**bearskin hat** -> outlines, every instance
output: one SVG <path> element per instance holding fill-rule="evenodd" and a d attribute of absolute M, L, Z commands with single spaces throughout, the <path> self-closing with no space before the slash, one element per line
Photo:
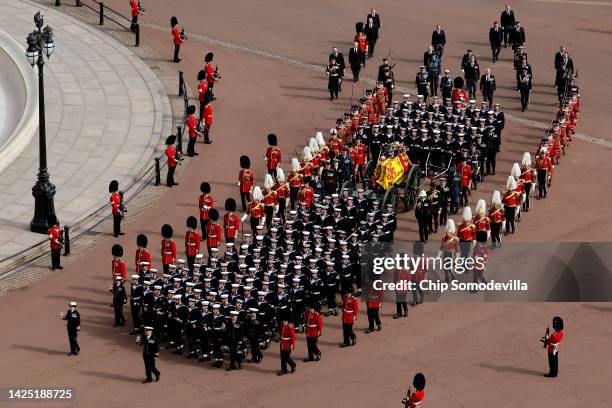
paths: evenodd
<path fill-rule="evenodd" d="M 200 186 L 200 191 L 203 193 L 207 194 L 211 192 L 211 187 L 209 183 L 207 182 L 202 182 Z"/>
<path fill-rule="evenodd" d="M 57 215 L 52 215 L 48 217 L 48 225 L 52 226 L 57 225 L 59 224 L 58 220 L 56 216 Z"/>
<path fill-rule="evenodd" d="M 454 88 L 462 89 L 464 86 L 464 79 L 461 77 L 457 77 L 453 80 L 453 84 Z"/>
<path fill-rule="evenodd" d="M 420 373 L 417 373 L 414 377 L 413 381 L 413 385 L 418 391 L 422 391 L 425 387 L 426 381 L 424 374 Z"/>
<path fill-rule="evenodd" d="M 118 244 L 114 244 L 111 251 L 113 256 L 118 257 L 119 257 L 123 256 L 123 250 L 122 246 Z"/>
<path fill-rule="evenodd" d="M 200 81 L 201 81 L 206 78 L 206 72 L 204 70 L 200 70 L 197 75 L 197 80 Z"/>
<path fill-rule="evenodd" d="M 186 221 L 186 225 L 188 228 L 195 229 L 197 228 L 197 219 L 193 216 L 189 216 Z"/>
<path fill-rule="evenodd" d="M 172 226 L 168 224 L 164 224 L 161 229 L 161 231 L 162 237 L 167 239 L 172 238 L 173 234 L 173 230 Z"/>
<path fill-rule="evenodd" d="M 277 146 L 278 140 L 277 142 L 277 137 L 275 134 L 271 133 L 267 135 L 268 144 L 271 146 Z"/>
<path fill-rule="evenodd" d="M 187 113 L 188 115 L 192 115 L 196 112 L 196 108 L 195 105 L 189 105 L 187 108 Z"/>
<path fill-rule="evenodd" d="M 562 318 L 558 316 L 557 316 L 553 318 L 552 324 L 554 329 L 558 331 L 559 330 L 563 330 L 563 326 L 564 327 Z"/>
<path fill-rule="evenodd" d="M 240 157 L 240 164 L 241 168 L 249 169 L 251 165 L 250 159 L 248 156 L 244 155 Z"/>
<path fill-rule="evenodd" d="M 211 62 L 213 60 L 214 54 L 211 52 L 210 52 L 206 54 L 205 58 L 205 62 Z"/>
<path fill-rule="evenodd" d="M 148 244 L 148 240 L 147 236 L 143 234 L 139 234 L 137 237 L 137 246 L 144 248 L 146 248 Z"/>
<path fill-rule="evenodd" d="M 165 143 L 167 146 L 172 145 L 175 143 L 176 137 L 175 135 L 172 135 L 168 136 Z"/>
<path fill-rule="evenodd" d="M 217 221 L 219 217 L 219 214 L 217 209 L 211 208 L 208 213 L 210 220 L 215 221 Z"/>
<path fill-rule="evenodd" d="M 364 23 L 362 22 L 357 22 L 355 26 L 356 33 L 360 33 L 364 31 Z"/>
<path fill-rule="evenodd" d="M 232 212 L 236 211 L 236 202 L 233 198 L 229 198 L 225 200 L 225 205 L 224 207 L 226 211 Z"/>
<path fill-rule="evenodd" d="M 117 180 L 112 180 L 109 184 L 109 193 L 113 193 L 118 191 L 119 187 L 118 182 Z"/>
<path fill-rule="evenodd" d="M 178 24 L 178 22 L 177 17 L 173 16 L 172 15 L 170 22 L 171 27 L 173 27 Z"/>

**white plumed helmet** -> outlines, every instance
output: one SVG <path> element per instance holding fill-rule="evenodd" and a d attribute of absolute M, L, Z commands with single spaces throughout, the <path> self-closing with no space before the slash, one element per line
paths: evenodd
<path fill-rule="evenodd" d="M 253 190 L 252 195 L 254 200 L 263 200 L 263 194 L 260 187 L 259 186 L 255 186 Z"/>
<path fill-rule="evenodd" d="M 284 172 L 281 167 L 277 167 L 276 170 L 276 177 L 278 182 L 285 182 L 285 177 Z M 299 163 L 298 164 L 299 166 Z"/>
<path fill-rule="evenodd" d="M 297 172 L 299 172 L 301 169 L 301 167 L 298 159 L 294 157 L 291 161 L 292 165 L 292 171 Z"/>
<path fill-rule="evenodd" d="M 506 183 L 506 190 L 514 190 L 517 188 L 517 184 L 515 179 L 513 176 L 509 176 Z"/>
<path fill-rule="evenodd" d="M 307 145 L 303 150 L 303 160 L 307 161 L 311 161 L 313 157 L 312 158 L 312 153 L 310 148 Z"/>
<path fill-rule="evenodd" d="M 447 231 L 445 232 L 449 232 L 454 234 L 456 232 L 456 228 L 455 224 L 453 220 L 449 218 L 447 221 L 445 230 Z"/>
<path fill-rule="evenodd" d="M 323 135 L 321 131 L 317 131 L 315 135 L 316 140 L 319 146 L 320 147 L 326 146 L 325 145 L 325 141 L 323 137 Z"/>
<path fill-rule="evenodd" d="M 309 139 L 308 147 L 310 148 L 311 152 L 315 153 L 319 151 L 319 146 L 315 138 L 313 137 Z"/>
<path fill-rule="evenodd" d="M 511 176 L 518 178 L 520 177 L 521 173 L 520 167 L 518 163 L 514 163 L 512 168 L 511 171 Z"/>
<path fill-rule="evenodd" d="M 532 166 L 531 165 L 531 157 L 529 152 L 524 152 L 522 160 L 522 165 L 526 167 Z"/>
<path fill-rule="evenodd" d="M 547 148 L 543 146 L 542 148 L 541 146 L 540 153 L 541 155 L 545 155 L 547 152 Z"/>
<path fill-rule="evenodd" d="M 472 212 L 471 207 L 467 206 L 464 208 L 463 215 L 463 220 L 467 222 L 471 221 L 473 216 L 472 217 Z"/>
<path fill-rule="evenodd" d="M 486 212 L 486 204 L 485 200 L 481 199 L 477 201 L 476 208 L 476 213 L 479 215 L 484 215 Z"/>
<path fill-rule="evenodd" d="M 272 189 L 274 186 L 274 180 L 270 174 L 266 174 L 264 180 L 264 188 L 267 189 Z"/>
<path fill-rule="evenodd" d="M 497 206 L 501 205 L 501 195 L 499 191 L 497 190 L 495 190 L 492 194 L 491 202 L 491 206 L 493 206 L 497 205 Z"/>

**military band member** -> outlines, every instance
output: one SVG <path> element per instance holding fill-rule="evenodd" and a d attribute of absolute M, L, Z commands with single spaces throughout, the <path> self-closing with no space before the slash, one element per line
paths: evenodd
<path fill-rule="evenodd" d="M 539 154 L 536 158 L 537 181 L 538 185 L 538 199 L 546 198 L 547 194 L 548 181 L 550 176 L 550 173 L 554 167 L 550 158 L 548 155 L 548 151 L 546 147 L 540 147 Z"/>
<path fill-rule="evenodd" d="M 78 332 L 80 331 L 80 326 L 81 322 L 80 318 L 80 314 L 77 310 L 77 302 L 71 301 L 69 304 L 69 309 L 67 312 L 59 314 L 60 319 L 67 321 L 67 329 L 68 337 L 70 345 L 70 353 L 68 353 L 69 356 L 73 355 L 77 355 L 80 351 L 80 347 L 77 341 Z"/>
<path fill-rule="evenodd" d="M 288 373 L 287 364 L 291 367 L 291 373 L 296 372 L 296 364 L 291 357 L 291 353 L 295 348 L 295 343 L 296 339 L 294 326 L 290 325 L 288 319 L 284 318 L 279 329 L 280 357 L 281 359 L 281 371 L 277 372 L 279 376 L 284 375 Z"/>
<path fill-rule="evenodd" d="M 123 312 L 123 308 L 127 301 L 127 297 L 124 285 L 121 276 L 116 276 L 112 291 L 113 293 L 113 305 L 115 317 L 115 322 L 113 327 L 121 326 L 125 326 L 125 318 Z"/>
<path fill-rule="evenodd" d="M 501 196 L 500 192 L 496 190 L 492 193 L 491 203 L 489 211 L 489 217 L 490 221 L 492 248 L 501 247 L 501 232 L 503 231 L 505 223 L 505 212 L 502 206 Z"/>
<path fill-rule="evenodd" d="M 174 181 L 174 176 L 178 162 L 177 152 L 174 145 L 176 138 L 173 134 L 166 139 L 166 148 L 165 152 L 167 159 L 168 170 L 167 175 L 166 183 L 168 187 L 180 184 Z"/>
<path fill-rule="evenodd" d="M 492 53 L 492 63 L 497 62 L 501 49 L 502 44 L 504 37 L 504 30 L 499 26 L 499 22 L 495 21 L 493 25 L 489 31 L 489 41 Z"/>
<path fill-rule="evenodd" d="M 413 380 L 413 386 L 416 391 L 412 393 L 410 388 L 409 388 L 405 398 L 402 402 L 406 408 L 420 408 L 424 399 L 425 395 L 424 390 L 426 382 L 425 376 L 421 373 L 417 373 Z"/>
<path fill-rule="evenodd" d="M 322 335 L 323 327 L 323 323 L 320 313 L 316 310 L 316 306 L 313 302 L 309 302 L 308 309 L 304 316 L 304 324 L 306 335 L 308 353 L 308 357 L 303 360 L 304 362 L 315 361 L 319 361 L 321 358 L 321 352 L 317 346 L 318 338 Z"/>
<path fill-rule="evenodd" d="M 520 205 L 520 195 L 517 191 L 517 182 L 513 176 L 509 176 L 507 180 L 506 187 L 506 191 L 503 196 L 502 201 L 504 205 L 504 210 L 506 219 L 505 230 L 505 234 L 514 234 L 515 230 L 515 220 L 517 216 L 517 209 Z"/>
<path fill-rule="evenodd" d="M 52 270 L 59 269 L 64 269 L 61 265 L 61 260 L 60 256 L 61 250 L 63 246 L 63 231 L 60 227 L 56 216 L 52 214 L 49 218 L 48 224 L 51 226 L 48 230 L 49 240 L 51 252 L 51 262 Z"/>
<path fill-rule="evenodd" d="M 547 350 L 549 366 L 549 373 L 545 374 L 546 377 L 556 378 L 558 374 L 558 362 L 559 346 L 564 336 L 563 330 L 564 326 L 563 321 L 561 317 L 555 316 L 552 321 L 552 326 L 555 331 L 551 336 L 547 327 L 545 336 L 541 340 L 544 344 L 544 346 Z"/>
<path fill-rule="evenodd" d="M 181 30 L 179 30 L 177 17 L 173 16 L 170 23 L 171 25 L 171 33 L 173 38 L 174 50 L 174 55 L 173 62 L 178 63 L 182 60 L 179 57 L 179 53 L 181 44 L 183 43 L 183 39 L 181 34 Z"/>
<path fill-rule="evenodd" d="M 301 172 L 301 167 L 298 159 L 294 157 L 291 162 L 292 164 L 292 171 L 289 173 L 287 178 L 288 180 L 290 192 L 290 209 L 295 211 L 295 204 L 298 199 L 298 194 L 303 181 L 303 176 Z"/>
<path fill-rule="evenodd" d="M 511 9 L 510 5 L 506 5 L 505 9 L 502 13 L 500 17 L 501 26 L 503 27 L 504 35 L 504 47 L 506 48 L 508 43 L 511 43 L 510 38 L 510 33 L 514 26 L 516 21 L 514 13 Z"/>
<path fill-rule="evenodd" d="M 338 99 L 338 95 L 340 90 L 341 75 L 340 77 L 341 69 L 335 58 L 331 58 L 329 63 L 326 69 L 326 74 L 328 77 L 328 88 L 330 95 L 330 100 Z"/>
<path fill-rule="evenodd" d="M 240 163 L 241 169 L 238 176 L 238 184 L 240 192 L 241 201 L 243 212 L 247 212 L 247 203 L 251 201 L 251 192 L 253 188 L 254 178 L 254 174 L 250 167 L 251 167 L 251 162 L 249 157 L 245 155 L 240 157 Z"/>
<path fill-rule="evenodd" d="M 121 232 L 121 222 L 124 215 L 123 201 L 123 197 L 121 192 L 119 192 L 119 186 L 117 180 L 112 180 L 109 184 L 110 202 L 113 219 L 113 232 L 115 237 L 119 237 L 117 236 L 125 234 Z"/>
<path fill-rule="evenodd" d="M 468 257 L 471 252 L 473 243 L 475 238 L 476 230 L 474 223 L 471 221 L 473 220 L 471 208 L 472 207 L 466 206 L 463 212 L 463 222 L 459 225 L 457 233 L 459 240 L 459 245 L 461 257 L 464 258 Z"/>
<path fill-rule="evenodd" d="M 348 292 L 342 296 L 342 306 L 341 304 L 342 313 L 343 342 L 340 347 L 354 346 L 357 342 L 357 338 L 352 327 L 357 320 L 358 316 L 358 300 L 353 296 L 352 292 Z"/>
<path fill-rule="evenodd" d="M 444 264 L 445 281 L 449 283 L 456 278 L 453 269 L 449 266 L 459 253 L 459 238 L 456 234 L 456 227 L 453 219 L 448 219 L 445 226 L 445 234 L 441 240 L 441 245 L 437 255 L 444 260 L 443 266 Z"/>
<path fill-rule="evenodd" d="M 141 382 L 144 383 L 148 383 L 152 382 L 152 374 L 154 374 L 156 383 L 160 378 L 160 372 L 156 367 L 155 358 L 159 357 L 159 339 L 153 336 L 153 327 L 147 325 L 144 329 L 144 335 L 136 337 L 136 342 L 143 347 L 143 359 L 145 367 L 146 379 Z"/>
<path fill-rule="evenodd" d="M 477 203 L 475 210 L 476 210 L 476 215 L 473 220 L 475 227 L 475 238 L 478 243 L 486 243 L 488 240 L 491 233 L 491 222 L 487 214 L 486 203 L 483 199 L 479 199 Z"/>
<path fill-rule="evenodd" d="M 483 95 L 483 99 L 491 106 L 493 105 L 493 98 L 496 87 L 495 76 L 491 74 L 491 69 L 487 67 L 486 73 L 481 76 L 480 81 L 480 89 Z"/>
<path fill-rule="evenodd" d="M 168 224 L 164 224 L 161 229 L 161 233 L 163 238 L 161 242 L 161 256 L 163 267 L 164 274 L 169 274 L 169 265 L 174 264 L 176 257 L 176 243 L 172 240 L 173 232 L 173 228 Z"/>
<path fill-rule="evenodd" d="M 185 250 L 187 261 L 188 266 L 191 273 L 193 273 L 196 254 L 200 253 L 200 244 L 201 238 L 200 234 L 196 231 L 197 225 L 197 219 L 193 216 L 189 216 L 186 221 L 186 225 L 188 229 L 185 234 Z"/>

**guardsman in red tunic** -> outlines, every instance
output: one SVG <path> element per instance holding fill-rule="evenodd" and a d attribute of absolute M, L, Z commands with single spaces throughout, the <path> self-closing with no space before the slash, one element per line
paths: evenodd
<path fill-rule="evenodd" d="M 491 232 L 492 248 L 501 247 L 501 232 L 503 229 L 505 222 L 505 212 L 502 207 L 501 196 L 500 191 L 493 191 L 489 213 Z"/>
<path fill-rule="evenodd" d="M 299 204 L 304 203 L 308 209 L 309 209 L 313 200 L 314 192 L 314 191 L 310 185 L 306 183 L 303 183 L 298 193 L 298 200 Z"/>
<path fill-rule="evenodd" d="M 208 85 L 206 78 L 206 74 L 204 70 L 200 70 L 197 76 L 198 84 L 199 115 L 199 119 L 201 122 L 204 118 L 204 109 L 206 104 L 210 99 L 210 95 Z"/>
<path fill-rule="evenodd" d="M 136 31 L 136 27 L 138 23 L 138 18 L 140 14 L 140 9 L 138 0 L 130 0 L 131 15 L 132 17 L 130 30 L 134 32 Z"/>
<path fill-rule="evenodd" d="M 261 223 L 262 219 L 265 215 L 263 199 L 263 194 L 259 186 L 255 186 L 253 189 L 252 199 L 248 205 L 247 212 L 250 216 L 250 221 L 251 227 L 253 234 L 257 234 L 257 228 Z"/>
<path fill-rule="evenodd" d="M 178 63 L 181 61 L 179 55 L 180 47 L 183 41 L 181 34 L 181 30 L 179 30 L 177 17 L 173 16 L 171 19 L 171 28 L 172 26 L 171 33 L 173 38 L 174 50 L 174 55 L 173 62 Z"/>
<path fill-rule="evenodd" d="M 169 265 L 174 264 L 176 257 L 176 243 L 172 240 L 173 232 L 173 228 L 169 224 L 165 224 L 162 226 L 161 233 L 163 238 L 161 242 L 161 255 L 164 273 L 164 274 L 168 274 L 169 269 Z"/>
<path fill-rule="evenodd" d="M 412 392 L 410 388 L 408 390 L 406 396 L 403 401 L 405 408 L 421 408 L 425 395 L 424 390 L 426 382 L 425 377 L 422 373 L 417 373 L 413 380 L 413 385 L 416 391 Z"/>
<path fill-rule="evenodd" d="M 313 173 L 313 167 L 312 163 L 313 159 L 313 153 L 309 147 L 305 146 L 303 150 L 302 157 L 302 162 L 301 169 L 304 179 L 309 179 Z"/>
<path fill-rule="evenodd" d="M 486 202 L 482 199 L 477 202 L 476 209 L 476 215 L 473 220 L 473 223 L 475 227 L 475 237 L 477 242 L 482 243 L 486 243 L 490 235 L 490 220 L 487 216 L 486 206 Z"/>
<path fill-rule="evenodd" d="M 559 346 L 564 336 L 563 330 L 564 326 L 563 321 L 561 317 L 557 316 L 553 318 L 552 325 L 555 331 L 551 336 L 549 333 L 549 329 L 547 328 L 545 335 L 542 339 L 544 346 L 547 350 L 549 366 L 549 372 L 544 376 L 553 378 L 558 376 L 558 362 Z"/>
<path fill-rule="evenodd" d="M 212 63 L 214 55 L 212 52 L 210 52 L 206 54 L 205 59 L 205 65 L 204 70 L 206 73 L 206 77 L 209 85 L 209 89 L 212 91 L 214 84 L 218 78 L 218 76 L 216 72 L 216 68 L 214 67 Z"/>
<path fill-rule="evenodd" d="M 515 179 L 517 186 L 516 190 L 517 194 L 517 202 L 516 217 L 519 223 L 521 218 L 522 203 L 524 203 L 526 194 L 525 189 L 525 181 L 521 177 L 521 171 L 520 167 L 518 163 L 514 163 L 511 172 L 511 176 Z"/>
<path fill-rule="evenodd" d="M 316 140 L 314 137 L 309 139 L 308 146 L 312 156 L 310 163 L 311 175 L 314 177 L 319 175 L 320 173 L 322 159 L 320 153 L 320 149 Z"/>
<path fill-rule="evenodd" d="M 281 219 L 284 224 L 285 221 L 285 212 L 287 201 L 289 197 L 290 193 L 289 186 L 287 182 L 282 168 L 278 167 L 276 170 L 276 183 L 274 186 L 273 190 L 276 196 L 278 209 L 277 214 Z"/>
<path fill-rule="evenodd" d="M 185 252 L 189 269 L 192 273 L 194 268 L 195 258 L 196 254 L 200 253 L 200 244 L 201 238 L 200 234 L 196 231 L 197 225 L 197 219 L 193 216 L 188 216 L 186 223 L 188 229 L 185 235 Z"/>
<path fill-rule="evenodd" d="M 274 180 L 270 174 L 266 174 L 264 181 L 263 204 L 264 204 L 265 220 L 266 226 L 269 230 L 276 206 L 276 195 L 274 191 Z"/>
<path fill-rule="evenodd" d="M 52 270 L 59 269 L 63 269 L 60 263 L 60 253 L 63 246 L 62 230 L 60 227 L 56 216 L 52 215 L 49 219 L 49 223 L 51 226 L 48 230 L 49 239 L 51 252 L 51 260 Z"/>
<path fill-rule="evenodd" d="M 547 150 L 544 146 L 539 150 L 539 154 L 536 158 L 536 165 L 538 188 L 538 199 L 546 198 L 547 192 L 548 181 L 550 177 L 550 173 L 552 169 L 552 163 L 550 159 L 547 154 Z"/>
<path fill-rule="evenodd" d="M 354 146 L 351 151 L 355 153 L 353 157 L 353 153 L 350 155 L 354 158 L 353 162 L 355 170 L 355 178 L 354 182 L 356 183 L 364 179 L 364 165 L 368 155 L 367 151 L 367 147 L 362 142 L 360 137 L 357 137 L 357 142 Z"/>
<path fill-rule="evenodd" d="M 214 199 L 211 193 L 211 185 L 207 182 L 202 182 L 200 186 L 201 194 L 199 198 L 199 205 L 200 221 L 202 232 L 202 239 L 206 239 L 206 227 L 209 221 L 209 210 L 214 207 Z"/>
<path fill-rule="evenodd" d="M 228 198 L 225 202 L 225 207 L 226 213 L 224 214 L 223 225 L 224 234 L 226 243 L 233 243 L 240 229 L 241 219 L 235 214 L 236 208 L 236 201 L 232 198 Z"/>
<path fill-rule="evenodd" d="M 207 101 L 204 107 L 203 118 L 204 130 L 203 128 L 204 144 L 212 144 L 212 139 L 210 131 L 213 124 L 213 109 L 211 101 Z"/>
<path fill-rule="evenodd" d="M 444 264 L 445 281 L 448 283 L 455 279 L 455 275 L 453 270 L 450 266 L 450 261 L 454 262 L 456 255 L 460 251 L 459 243 L 459 239 L 456 233 L 456 227 L 453 219 L 448 218 L 445 228 L 445 234 L 442 238 L 440 248 L 438 252 L 438 257 L 442 257 Z"/>
<path fill-rule="evenodd" d="M 304 362 L 315 361 L 319 361 L 321 357 L 321 353 L 318 347 L 318 337 L 322 336 L 323 326 L 323 322 L 320 313 L 317 312 L 314 303 L 310 303 L 306 312 L 304 315 L 304 325 L 306 334 L 308 353 L 308 357 L 303 360 Z"/>
<path fill-rule="evenodd" d="M 329 160 L 329 154 L 330 150 L 328 146 L 326 146 L 325 140 L 324 140 L 322 132 L 318 131 L 315 134 L 315 138 L 319 147 L 320 151 L 319 151 L 321 158 L 322 161 L 326 161 Z"/>
<path fill-rule="evenodd" d="M 276 178 L 276 170 L 280 163 L 282 159 L 282 153 L 281 149 L 277 145 L 278 143 L 276 135 L 271 133 L 267 137 L 269 146 L 266 151 L 265 157 L 267 166 L 268 174 L 269 174 Z"/>
<path fill-rule="evenodd" d="M 453 107 L 458 109 L 465 108 L 465 104 L 469 98 L 468 92 L 463 88 L 464 84 L 464 79 L 460 77 L 456 77 L 453 81 L 453 89 L 451 93 L 451 100 Z"/>
<path fill-rule="evenodd" d="M 513 176 L 509 176 L 507 180 L 506 187 L 506 191 L 503 196 L 502 201 L 503 202 L 506 220 L 505 231 L 506 236 L 508 233 L 513 234 L 515 230 L 515 226 L 516 210 L 520 203 L 520 192 L 517 191 L 517 185 L 516 181 Z"/>
<path fill-rule="evenodd" d="M 206 236 L 208 252 L 210 257 L 212 253 L 211 249 L 213 248 L 217 249 L 221 241 L 223 232 L 222 227 L 217 223 L 219 216 L 218 210 L 213 208 L 209 210 L 209 216 L 210 220 L 206 228 Z"/>
<path fill-rule="evenodd" d="M 187 156 L 191 157 L 199 155 L 199 153 L 195 152 L 195 146 L 197 139 L 201 134 L 197 129 L 198 125 L 198 120 L 195 116 L 196 109 L 195 105 L 189 105 L 186 112 L 188 116 L 185 122 L 185 124 L 188 130 L 188 136 L 189 140 L 187 150 Z"/>
<path fill-rule="evenodd" d="M 166 183 L 168 187 L 180 184 L 174 181 L 174 174 L 178 163 L 177 154 L 174 144 L 176 138 L 173 134 L 166 139 L 166 148 L 165 152 L 167 159 L 168 170 Z"/>
<path fill-rule="evenodd" d="M 343 296 L 341 305 L 342 313 L 343 338 L 343 342 L 340 347 L 354 346 L 356 344 L 357 338 L 353 330 L 353 324 L 357 321 L 358 313 L 358 300 L 349 292 Z"/>
<path fill-rule="evenodd" d="M 241 169 L 239 173 L 238 180 L 238 185 L 239 185 L 241 201 L 243 212 L 247 211 L 247 204 L 251 199 L 251 191 L 253 187 L 254 179 L 254 172 L 250 169 L 251 165 L 250 159 L 247 155 L 240 156 L 240 163 Z"/>
<path fill-rule="evenodd" d="M 112 180 L 109 184 L 110 202 L 111 210 L 113 218 L 113 228 L 114 236 L 117 237 L 125 234 L 121 232 L 121 221 L 123 217 L 123 207 L 122 203 L 123 199 L 121 194 L 118 190 L 119 186 L 117 180 Z"/>
<path fill-rule="evenodd" d="M 115 244 L 112 248 L 112 253 L 113 257 L 112 264 L 112 283 L 114 286 L 117 276 L 122 278 L 124 282 L 126 278 L 126 267 L 125 263 L 120 259 L 123 255 L 123 249 L 121 245 Z"/>
<path fill-rule="evenodd" d="M 303 181 L 303 176 L 301 172 L 301 167 L 298 158 L 292 158 L 292 171 L 288 175 L 287 180 L 289 184 L 290 198 L 290 206 L 291 210 L 295 210 L 295 204 L 298 198 L 298 194 Z"/>
<path fill-rule="evenodd" d="M 330 152 L 334 152 L 336 157 L 340 154 L 340 151 L 342 147 L 342 143 L 338 137 L 337 135 L 337 131 L 333 128 L 331 132 L 331 137 L 332 138 L 328 139 L 327 145 L 330 151 Z"/>
<path fill-rule="evenodd" d="M 148 262 L 150 268 L 152 267 L 151 254 L 146 248 L 148 244 L 148 237 L 142 233 L 137 236 L 137 247 L 135 254 L 135 269 L 137 274 L 141 274 L 141 262 Z"/>
<path fill-rule="evenodd" d="M 523 211 L 528 212 L 530 208 L 530 195 L 536 182 L 536 178 L 535 173 L 531 166 L 531 158 L 530 153 L 526 152 L 523 154 L 520 178 L 524 184 L 525 195 L 523 205 Z"/>
<path fill-rule="evenodd" d="M 294 373 L 296 369 L 296 364 L 291 357 L 291 353 L 295 348 L 296 337 L 295 334 L 295 330 L 293 326 L 289 324 L 287 318 L 283 318 L 282 323 L 279 329 L 280 356 L 281 358 L 281 371 L 278 372 L 278 376 L 283 375 L 288 373 L 287 364 L 291 367 L 291 373 Z"/>
<path fill-rule="evenodd" d="M 472 180 L 473 170 L 469 164 L 465 161 L 465 157 L 462 157 L 461 161 L 456 167 L 456 171 L 460 177 L 461 189 L 461 197 L 460 206 L 466 206 L 468 203 L 468 198 L 471 194 L 470 188 Z"/>
<path fill-rule="evenodd" d="M 368 292 L 366 296 L 366 300 L 367 314 L 369 326 L 365 333 L 368 334 L 374 331 L 374 323 L 376 323 L 378 332 L 382 330 L 382 325 L 379 314 L 379 311 L 383 304 L 383 295 L 381 291 L 377 291 L 372 288 Z"/>
<path fill-rule="evenodd" d="M 475 226 L 472 221 L 472 212 L 470 206 L 465 206 L 463 213 L 463 222 L 459 225 L 457 233 L 460 242 L 459 244 L 461 256 L 465 259 L 471 252 L 472 248 L 472 244 L 475 238 L 476 230 Z"/>

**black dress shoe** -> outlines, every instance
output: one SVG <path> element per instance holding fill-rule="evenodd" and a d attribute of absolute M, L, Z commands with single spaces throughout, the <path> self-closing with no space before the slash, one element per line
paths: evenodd
<path fill-rule="evenodd" d="M 295 373 L 297 366 L 295 366 L 291 369 L 290 373 Z"/>
<path fill-rule="evenodd" d="M 349 344 L 346 344 L 344 343 L 339 346 L 340 348 L 344 348 L 349 346 Z"/>
<path fill-rule="evenodd" d="M 287 374 L 287 372 L 281 371 L 276 374 L 279 376 L 281 376 Z"/>
<path fill-rule="evenodd" d="M 370 328 L 366 330 L 365 333 L 368 334 L 374 331 L 374 329 L 370 329 Z"/>
<path fill-rule="evenodd" d="M 159 382 L 160 379 L 160 375 L 162 374 L 157 374 L 155 380 L 157 382 Z"/>
<path fill-rule="evenodd" d="M 144 384 L 152 382 L 152 380 L 150 380 L 146 379 L 141 382 Z"/>

